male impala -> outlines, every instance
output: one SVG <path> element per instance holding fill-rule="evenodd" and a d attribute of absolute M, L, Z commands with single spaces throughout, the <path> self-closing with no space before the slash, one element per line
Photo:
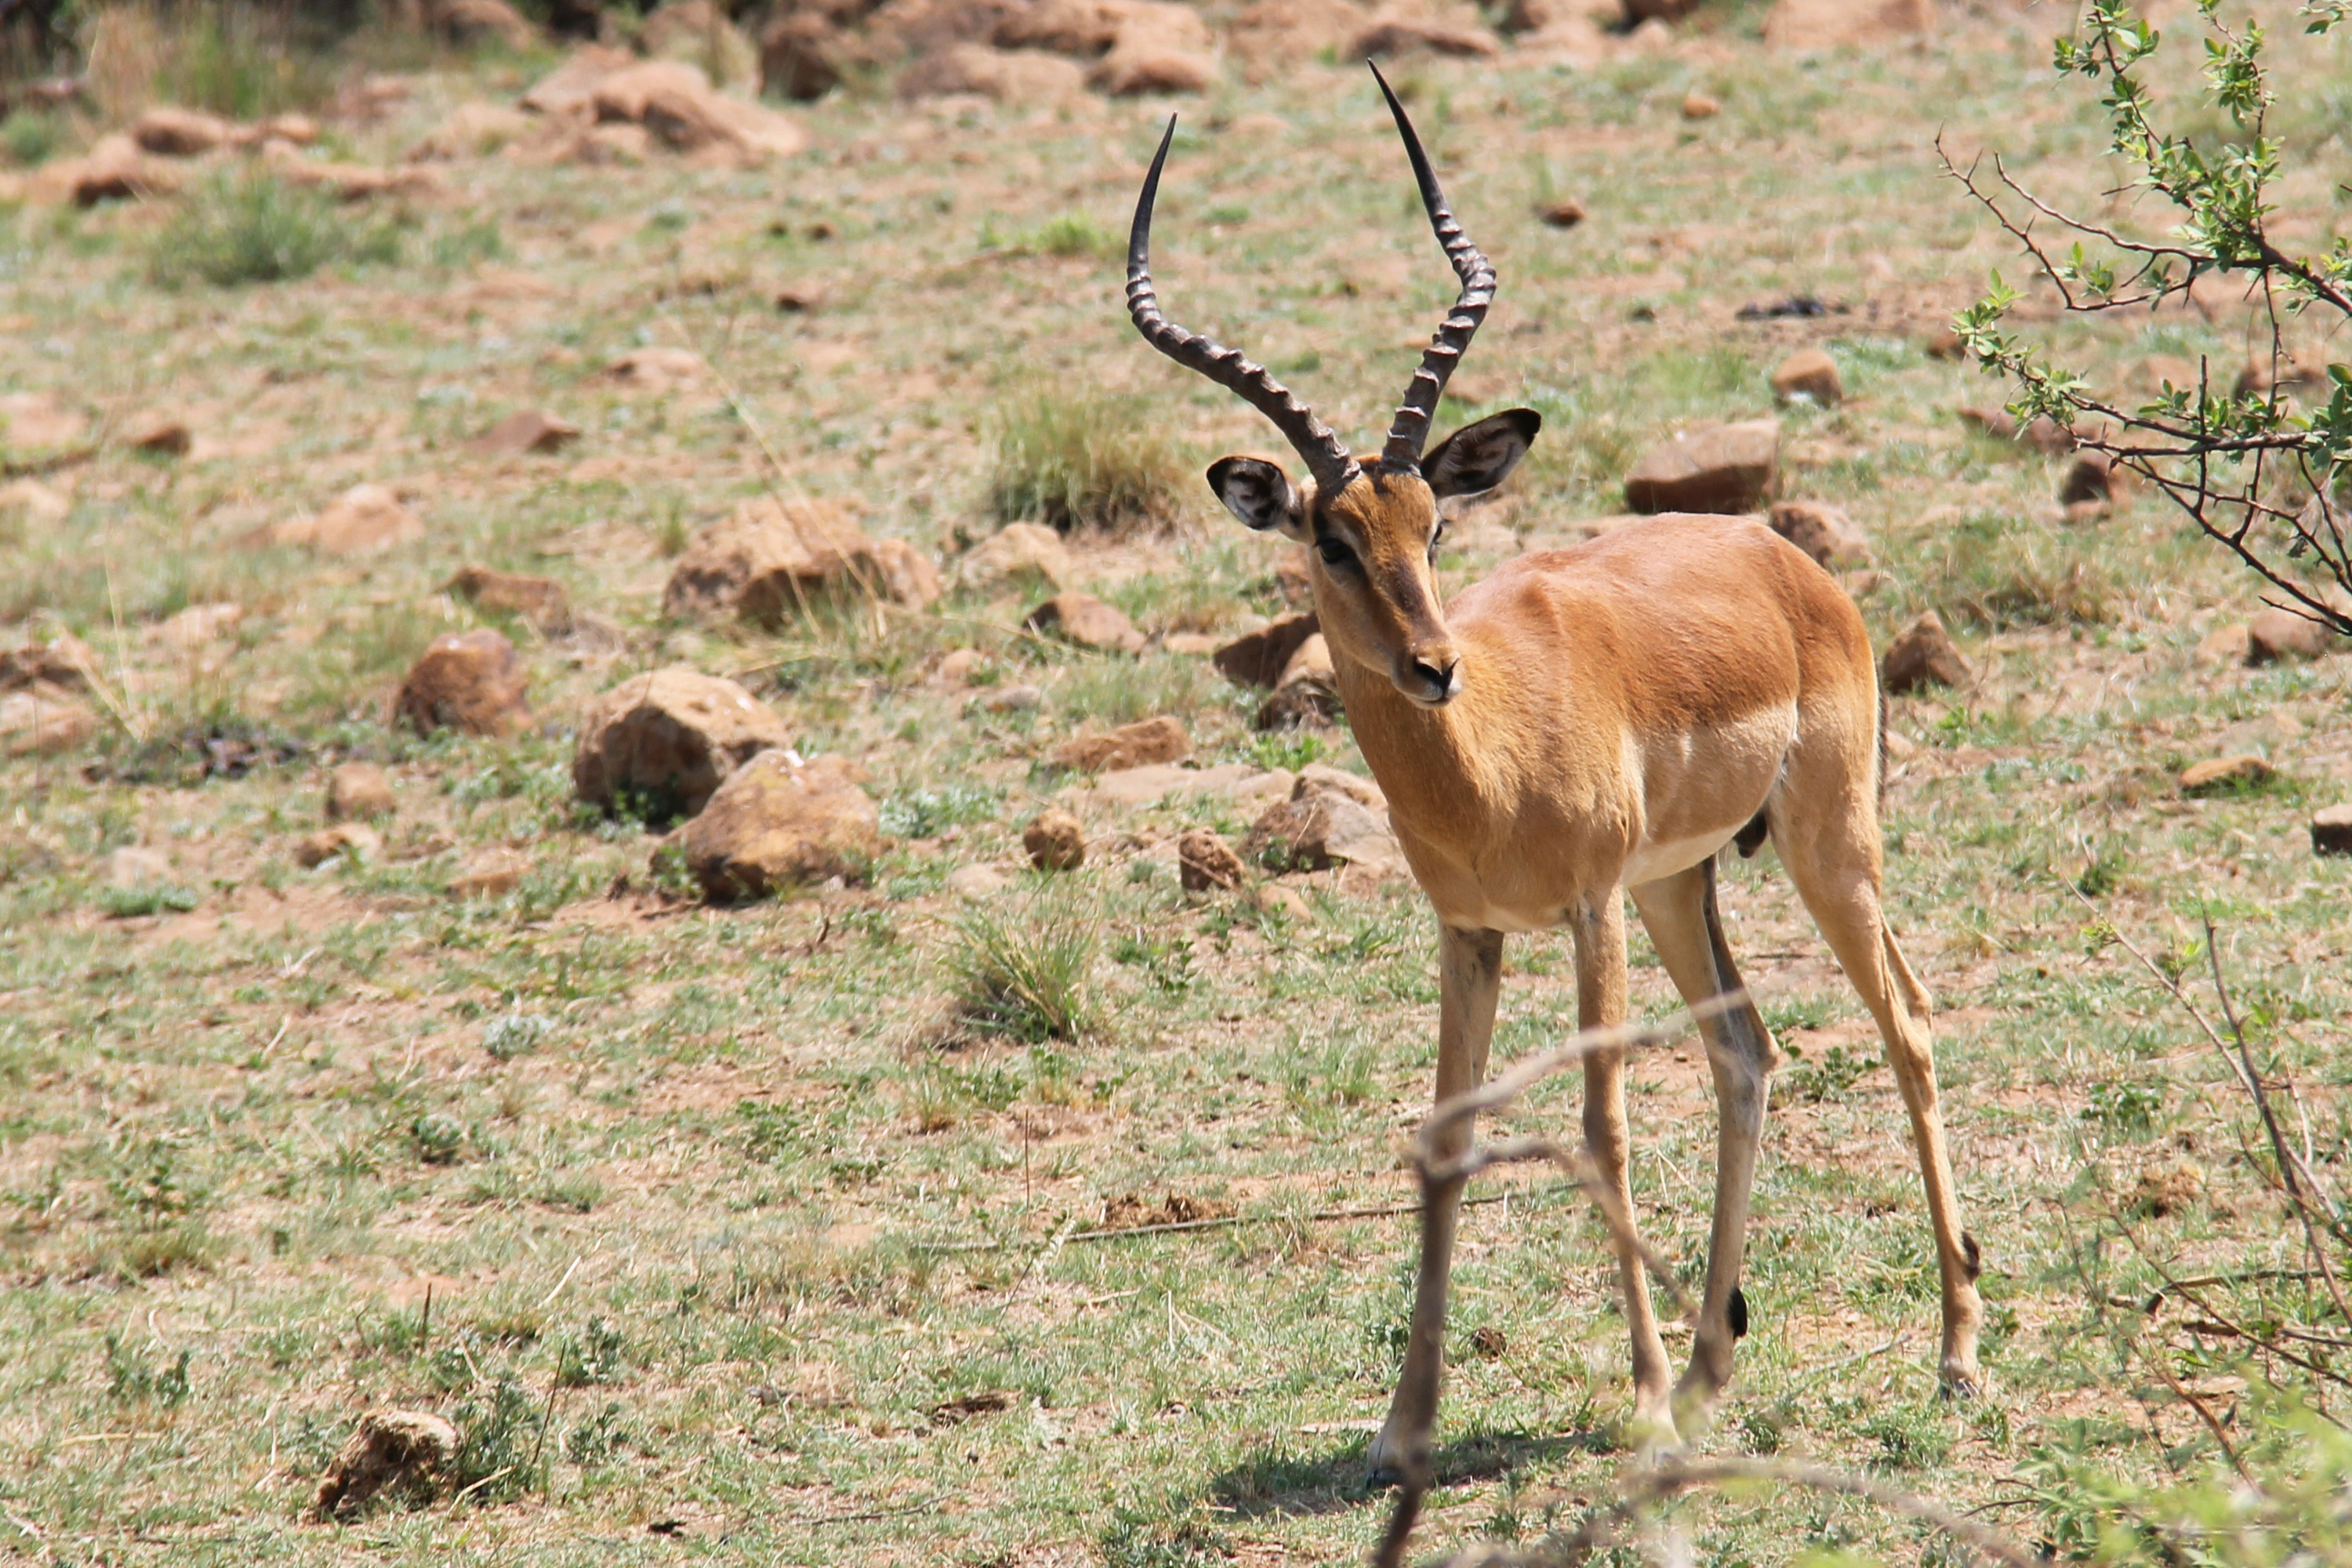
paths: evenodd
<path fill-rule="evenodd" d="M 1876 1024 L 1912 1120 L 1941 1275 L 1943 1384 L 1960 1395 L 1978 1387 L 1979 1248 L 1963 1228 L 1937 1100 L 1927 1000 L 1885 926 L 1876 816 L 1881 708 L 1870 642 L 1852 601 L 1813 561 L 1752 519 L 1656 516 L 1570 550 L 1524 554 L 1442 606 L 1433 574 L 1444 499 L 1489 491 L 1509 474 L 1540 427 L 1538 414 L 1517 409 L 1476 421 L 1423 454 L 1443 389 L 1492 301 L 1496 276 L 1451 214 L 1403 107 L 1381 81 L 1434 230 L 1463 286 L 1397 411 L 1379 459 L 1367 465 L 1261 366 L 1166 320 L 1149 272 L 1150 222 L 1174 121 L 1142 187 L 1131 235 L 1127 296 L 1134 323 L 1153 347 L 1237 394 L 1270 417 L 1308 468 L 1301 484 L 1271 461 L 1228 456 L 1208 468 L 1210 485 L 1244 524 L 1313 545 L 1312 594 L 1353 732 L 1382 790 L 1405 855 L 1441 921 L 1438 1099 L 1473 1089 L 1485 1076 L 1506 934 L 1565 923 L 1573 931 L 1581 1026 L 1621 1023 L 1627 999 L 1622 889 L 1630 892 L 1675 986 L 1693 1005 L 1741 987 L 1717 910 L 1715 855 L 1736 837 L 1751 852 L 1765 833 Z M 1720 1114 L 1716 1198 L 1705 1287 L 1689 1368 L 1674 1391 L 1638 1251 L 1620 1237 L 1617 1262 L 1632 1336 L 1636 1427 L 1655 1443 L 1708 1417 L 1749 1316 L 1738 1278 L 1775 1044 L 1751 1003 L 1703 1022 Z M 1425 1237 L 1403 1374 L 1370 1457 L 1375 1479 L 1398 1476 L 1409 1454 L 1426 1458 L 1440 1379 L 1442 1326 L 1461 1183 L 1443 1191 Z M 1590 1154 L 1631 1215 L 1622 1053 L 1588 1058 L 1583 1126 Z"/>

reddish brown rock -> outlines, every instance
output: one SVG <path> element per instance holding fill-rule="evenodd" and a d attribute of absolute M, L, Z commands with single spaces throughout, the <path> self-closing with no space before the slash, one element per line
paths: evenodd
<path fill-rule="evenodd" d="M 585 802 L 609 809 L 628 803 L 653 817 L 698 812 L 727 776 L 759 752 L 789 745 L 790 732 L 782 720 L 735 682 L 682 667 L 634 678 L 591 701 L 583 713 L 572 766 L 575 793 Z"/>
<path fill-rule="evenodd" d="M 920 56 L 899 78 L 896 88 L 900 97 L 913 99 L 952 94 L 977 94 L 1003 103 L 1049 106 L 1064 104 L 1086 97 L 1086 70 L 1076 62 L 1037 49 L 1003 49 L 979 43 L 960 43 Z"/>
<path fill-rule="evenodd" d="M 1992 438 L 2006 441 L 2020 441 L 2046 455 L 2056 456 L 2074 450 L 2079 443 L 2074 432 L 2044 416 L 2037 416 L 2026 425 L 2021 436 L 2015 420 L 2004 408 L 1962 407 L 1956 412 L 1961 423 Z"/>
<path fill-rule="evenodd" d="M 1086 842 L 1082 823 L 1072 814 L 1060 808 L 1051 808 L 1038 815 L 1024 829 L 1022 841 L 1033 865 L 1041 870 L 1062 871 L 1076 869 L 1085 862 Z"/>
<path fill-rule="evenodd" d="M 1113 96 L 1150 93 L 1193 93 L 1205 90 L 1216 78 L 1213 47 L 1206 23 L 1186 5 L 1144 0 L 1128 0 L 1114 42 L 1088 74 L 1089 84 Z"/>
<path fill-rule="evenodd" d="M 444 587 L 482 609 L 518 615 L 543 635 L 555 635 L 569 627 L 572 618 L 566 588 L 550 577 L 504 572 L 480 566 L 468 566 L 460 570 Z"/>
<path fill-rule="evenodd" d="M 1382 808 L 1369 805 L 1352 789 L 1336 786 L 1327 778 L 1302 775 L 1289 798 L 1269 807 L 1258 817 L 1244 845 L 1244 853 L 1260 863 L 1281 870 L 1321 870 L 1341 864 L 1361 866 L 1384 875 L 1405 875 L 1407 865 Z"/>
<path fill-rule="evenodd" d="M 1624 481 L 1628 507 L 1642 513 L 1668 512 L 1738 513 L 1753 510 L 1769 495 L 1776 479 L 1780 435 L 1777 421 L 1764 420 L 1706 426 L 1684 433 L 1645 456 Z"/>
<path fill-rule="evenodd" d="M 2318 855 L 2337 856 L 2352 856 L 2352 802 L 2325 808 L 2315 814 L 2310 825 L 2314 852 Z"/>
<path fill-rule="evenodd" d="M 2246 628 L 2246 664 L 2259 665 L 2299 659 L 2318 658 L 2344 646 L 2344 639 L 2323 623 L 2274 605 L 2257 615 Z"/>
<path fill-rule="evenodd" d="M 612 71 L 595 82 L 590 95 L 596 120 L 640 123 L 664 144 L 681 152 L 710 152 L 747 164 L 771 158 L 791 157 L 806 148 L 807 135 L 796 123 L 774 110 L 714 91 L 701 68 L 677 60 L 649 60 Z"/>
<path fill-rule="evenodd" d="M 1892 639 L 1881 662 L 1882 688 L 1889 694 L 1903 694 L 1934 683 L 1958 689 L 1973 681 L 1973 673 L 1936 612 L 1928 609 Z"/>
<path fill-rule="evenodd" d="M 1074 739 L 1055 749 L 1049 759 L 1057 767 L 1092 773 L 1172 763 L 1189 754 L 1192 745 L 1181 721 L 1165 715 L 1125 725 L 1108 733 Z"/>
<path fill-rule="evenodd" d="M 1500 52 L 1499 41 L 1483 27 L 1454 24 L 1410 16 L 1391 16 L 1380 19 L 1357 36 L 1349 53 L 1357 58 L 1378 58 L 1404 53 L 1421 52 L 1462 58 L 1490 58 Z"/>
<path fill-rule="evenodd" d="M 424 735 L 446 728 L 475 735 L 493 736 L 509 733 L 530 721 L 524 678 L 513 646 L 502 633 L 484 628 L 437 637 L 409 670 L 394 701 L 394 717 Z"/>
<path fill-rule="evenodd" d="M 1774 370 L 1769 380 L 1778 399 L 1786 402 L 1801 398 L 1823 407 L 1833 406 L 1843 400 L 1842 378 L 1836 363 L 1830 354 L 1819 348 L 1806 348 L 1788 356 Z"/>
<path fill-rule="evenodd" d="M 2083 451 L 2075 458 L 2061 483 L 2058 494 L 2060 505 L 2069 507 L 2109 501 L 2121 476 L 2107 454 L 2096 451 Z"/>
<path fill-rule="evenodd" d="M 1587 216 L 1586 208 L 1580 201 L 1570 196 L 1541 205 L 1536 209 L 1538 219 L 1549 226 L 1563 229 L 1572 228 L 1582 223 Z"/>
<path fill-rule="evenodd" d="M 449 41 L 471 47 L 492 42 L 514 53 L 529 50 L 540 42 L 538 29 L 507 0 L 430 0 L 429 12 L 436 30 Z"/>
<path fill-rule="evenodd" d="M 1178 842 L 1179 878 L 1183 888 L 1191 891 L 1230 890 L 1240 887 L 1246 875 L 1246 866 L 1221 837 L 1205 830 L 1192 830 L 1181 836 Z"/>
<path fill-rule="evenodd" d="M 721 901 L 754 899 L 799 883 L 859 874 L 880 849 L 878 813 L 841 757 L 820 757 L 804 763 L 785 750 L 762 751 L 729 776 L 684 829 L 682 843 L 688 868 L 711 899 Z"/>
<path fill-rule="evenodd" d="M 1694 90 L 1686 95 L 1680 106 L 1680 116 L 1686 121 L 1700 121 L 1714 118 L 1721 112 L 1721 101 L 1708 94 Z"/>
<path fill-rule="evenodd" d="M 302 868 L 314 868 L 338 857 L 359 860 L 373 859 L 381 852 L 382 839 L 371 827 L 358 822 L 343 822 L 318 830 L 300 838 L 293 847 L 292 857 Z"/>
<path fill-rule="evenodd" d="M 313 1500 L 313 1516 L 320 1521 L 354 1517 L 378 1495 L 390 1494 L 420 1504 L 434 1499 L 458 1447 L 457 1428 L 446 1417 L 425 1412 L 388 1409 L 367 1413 L 323 1475 Z"/>
<path fill-rule="evenodd" d="M 938 598 L 940 589 L 936 568 L 902 542 L 871 540 L 839 502 L 811 499 L 783 501 L 762 496 L 700 534 L 679 559 L 664 592 L 664 611 L 675 616 L 706 617 L 730 613 L 764 626 L 775 626 L 821 602 L 874 596 L 920 607 Z"/>
<path fill-rule="evenodd" d="M 803 102 L 818 100 L 840 83 L 852 58 L 839 28 L 823 14 L 785 10 L 770 22 L 761 35 L 759 48 L 762 93 Z"/>
<path fill-rule="evenodd" d="M 1122 613 L 1103 600 L 1083 592 L 1066 592 L 1049 599 L 1031 611 L 1024 622 L 1033 631 L 1050 633 L 1082 647 L 1130 654 L 1141 652 L 1147 640 Z"/>
<path fill-rule="evenodd" d="M 0 746 L 10 755 L 60 752 L 79 747 L 95 736 L 100 723 L 96 711 L 68 689 L 44 682 L 8 689 L 0 696 Z"/>
<path fill-rule="evenodd" d="M 167 416 L 151 414 L 135 417 L 124 424 L 122 443 L 131 449 L 155 455 L 176 457 L 186 456 L 193 445 L 192 432 L 184 421 Z"/>
<path fill-rule="evenodd" d="M 1869 546 L 1859 530 L 1842 510 L 1826 503 L 1815 501 L 1785 501 L 1773 504 L 1769 521 L 1774 531 L 1789 541 L 1828 570 L 1838 570 L 1866 565 L 1870 559 Z"/>
<path fill-rule="evenodd" d="M 450 897 L 462 900 L 501 898 L 518 889 L 532 867 L 526 857 L 510 848 L 495 848 L 470 856 L 463 868 L 448 880 L 446 890 Z"/>
<path fill-rule="evenodd" d="M 606 366 L 605 374 L 615 381 L 650 391 L 660 392 L 698 381 L 708 373 L 709 366 L 700 355 L 683 348 L 656 345 L 632 350 L 618 356 Z"/>
<path fill-rule="evenodd" d="M 423 539 L 425 530 L 422 520 L 387 487 L 366 482 L 348 489 L 316 514 L 283 521 L 268 531 L 268 542 L 281 545 L 307 547 L 331 554 L 370 553 Z"/>
<path fill-rule="evenodd" d="M 511 414 L 467 444 L 467 450 L 475 456 L 492 457 L 556 452 L 576 440 L 582 433 L 579 426 L 542 410 L 528 409 Z"/>
<path fill-rule="evenodd" d="M 2180 773 L 2179 784 L 2183 793 L 2192 795 L 2249 787 L 2262 784 L 2273 776 L 2274 770 L 2262 758 L 2249 752 L 2223 757 L 2212 758 L 2190 765 Z"/>
<path fill-rule="evenodd" d="M 355 821 L 393 815 L 396 808 L 396 798 L 389 775 L 377 764 L 352 761 L 337 766 L 331 774 L 326 802 L 326 816 L 331 823 Z"/>
<path fill-rule="evenodd" d="M 144 152 L 175 157 L 195 157 L 239 140 L 239 128 L 233 122 L 205 112 L 159 104 L 143 110 L 129 130 L 132 142 Z"/>
<path fill-rule="evenodd" d="M 1269 689 L 1276 688 L 1300 646 L 1319 633 L 1319 621 L 1312 611 L 1276 617 L 1265 626 L 1234 638 L 1219 647 L 1212 658 L 1216 668 L 1235 684 Z"/>

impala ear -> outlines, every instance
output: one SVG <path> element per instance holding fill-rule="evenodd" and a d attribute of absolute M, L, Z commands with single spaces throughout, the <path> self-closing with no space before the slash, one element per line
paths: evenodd
<path fill-rule="evenodd" d="M 1228 456 L 1213 464 L 1207 471 L 1208 481 L 1225 507 L 1248 528 L 1260 531 L 1274 531 L 1303 542 L 1307 537 L 1305 500 L 1282 468 L 1274 462 L 1249 457 Z"/>
<path fill-rule="evenodd" d="M 1424 479 L 1438 498 L 1481 494 L 1500 485 L 1525 455 L 1541 426 L 1541 416 L 1532 409 L 1511 409 L 1479 420 L 1454 432 L 1422 460 Z"/>

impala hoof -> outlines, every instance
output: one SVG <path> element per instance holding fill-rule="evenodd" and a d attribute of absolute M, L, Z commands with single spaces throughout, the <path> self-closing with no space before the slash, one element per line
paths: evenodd
<path fill-rule="evenodd" d="M 1984 1391 L 1982 1374 L 1975 1365 L 1958 1366 L 1947 1365 L 1939 1370 L 1939 1394 L 1944 1399 L 1956 1402 L 1971 1402 L 1982 1397 Z"/>
<path fill-rule="evenodd" d="M 1390 1431 L 1384 1426 L 1369 1446 L 1367 1451 L 1366 1484 L 1369 1489 L 1381 1490 L 1401 1487 L 1406 1479 L 1402 1445 L 1391 1438 Z"/>

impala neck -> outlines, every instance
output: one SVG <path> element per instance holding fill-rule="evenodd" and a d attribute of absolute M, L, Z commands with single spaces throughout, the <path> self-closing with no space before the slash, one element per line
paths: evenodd
<path fill-rule="evenodd" d="M 1353 734 L 1388 802 L 1391 816 L 1425 838 L 1451 841 L 1485 816 L 1484 807 L 1502 795 L 1504 751 L 1489 743 L 1492 670 L 1479 668 L 1475 652 L 1465 647 L 1465 690 L 1443 707 L 1423 707 L 1402 694 L 1385 671 L 1333 648 L 1334 670 Z"/>

